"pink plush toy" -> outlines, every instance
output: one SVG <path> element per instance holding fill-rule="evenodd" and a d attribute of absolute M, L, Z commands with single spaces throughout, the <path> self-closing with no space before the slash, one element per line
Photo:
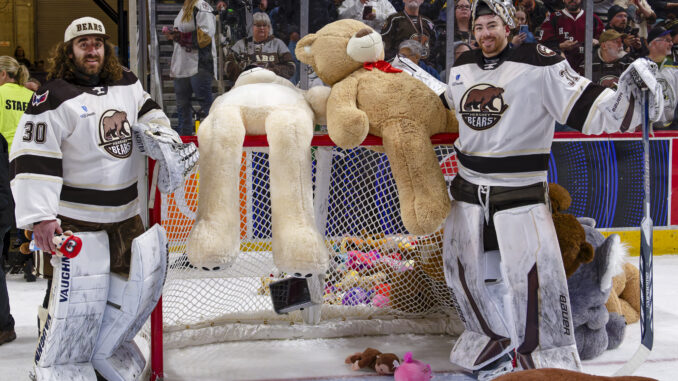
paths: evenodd
<path fill-rule="evenodd" d="M 404 356 L 403 361 L 396 369 L 394 375 L 395 381 L 429 381 L 432 377 L 432 372 L 430 364 L 425 364 L 412 358 L 412 352 L 407 352 Z"/>

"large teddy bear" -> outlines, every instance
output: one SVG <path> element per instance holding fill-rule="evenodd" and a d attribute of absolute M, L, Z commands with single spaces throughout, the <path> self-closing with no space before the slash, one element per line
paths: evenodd
<path fill-rule="evenodd" d="M 316 229 L 312 200 L 311 161 L 310 145 L 313 134 L 314 120 L 322 124 L 329 88 L 316 87 L 306 92 L 295 88 L 290 82 L 268 70 L 258 68 L 242 73 L 231 90 L 215 99 L 208 116 L 200 126 L 198 133 L 200 156 L 200 177 L 197 218 L 190 234 L 187 249 L 188 259 L 194 266 L 209 269 L 229 267 L 237 257 L 240 245 L 239 176 L 245 134 L 267 135 L 269 146 L 270 187 L 272 218 L 272 250 L 275 264 L 279 270 L 289 273 L 308 274 L 323 274 L 328 267 L 329 257 L 323 238 Z"/>
<path fill-rule="evenodd" d="M 403 222 L 409 232 L 418 235 L 431 234 L 437 230 L 449 212 L 450 204 L 445 182 L 429 137 L 437 133 L 458 131 L 458 124 L 454 115 L 445 108 L 440 98 L 422 82 L 382 61 L 384 56 L 383 44 L 380 35 L 360 21 L 345 19 L 327 25 L 314 34 L 307 35 L 298 42 L 295 53 L 298 59 L 311 66 L 321 80 L 332 87 L 327 104 L 327 125 L 330 138 L 341 148 L 352 148 L 358 146 L 369 133 L 383 138 L 383 147 L 388 157 L 393 175 L 397 185 Z"/>

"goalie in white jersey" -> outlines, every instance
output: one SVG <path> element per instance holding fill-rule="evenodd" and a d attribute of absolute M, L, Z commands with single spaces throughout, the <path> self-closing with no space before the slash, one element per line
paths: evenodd
<path fill-rule="evenodd" d="M 454 144 L 460 169 L 451 186 L 453 206 L 445 227 L 444 263 L 447 282 L 453 289 L 460 306 L 466 330 L 456 342 L 451 354 L 451 362 L 479 373 L 479 378 L 489 378 L 512 370 L 511 355 L 515 349 L 519 366 L 525 369 L 550 367 L 580 370 L 581 366 L 575 343 L 567 285 L 560 252 L 548 205 L 547 170 L 555 120 L 588 134 L 634 130 L 641 122 L 641 85 L 649 88 L 650 118 L 656 120 L 662 107 L 661 90 L 655 78 L 656 65 L 645 59 L 635 61 L 620 79 L 618 92 L 595 85 L 576 73 L 563 58 L 543 45 L 527 44 L 514 48 L 508 44 L 507 36 L 514 25 L 512 3 L 507 0 L 477 0 L 472 7 L 473 31 L 480 48 L 461 55 L 450 70 L 445 99 L 450 108 L 454 108 L 459 122 L 459 137 Z"/>
<path fill-rule="evenodd" d="M 157 225 L 144 232 L 137 182 L 145 180 L 145 154 L 158 160 L 162 185 L 181 182 L 186 168 L 176 166 L 177 158 L 171 153 L 190 153 L 184 163 L 195 164 L 194 148 L 182 144 L 162 110 L 143 89 L 137 77 L 118 63 L 101 21 L 90 17 L 84 17 L 73 21 L 65 31 L 64 42 L 55 47 L 48 75 L 49 81 L 37 91 L 19 124 L 10 155 L 11 186 L 15 198 L 17 227 L 33 230 L 36 245 L 46 251 L 54 250 L 53 235 L 69 229 L 82 238 L 83 245 L 80 254 L 73 259 L 52 257 L 54 271 L 48 310 L 41 310 L 40 322 L 42 326 L 35 358 L 34 377 L 40 380 L 96 380 L 95 370 L 107 380 L 132 380 L 137 378 L 143 368 L 145 360 L 132 340 L 149 315 L 160 295 L 166 266 L 166 242 L 164 230 Z M 159 151 L 167 151 L 169 156 L 157 155 Z"/>

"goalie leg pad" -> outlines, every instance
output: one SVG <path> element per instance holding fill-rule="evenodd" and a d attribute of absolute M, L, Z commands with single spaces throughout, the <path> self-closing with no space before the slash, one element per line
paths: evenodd
<path fill-rule="evenodd" d="M 83 241 L 82 253 L 73 259 L 53 257 L 54 274 L 48 311 L 40 336 L 34 359 L 37 380 L 94 379 L 94 370 L 90 362 L 105 309 L 109 280 L 109 254 L 108 237 L 106 232 L 85 232 L 77 234 Z"/>
<path fill-rule="evenodd" d="M 94 352 L 93 363 L 96 370 L 108 380 L 136 380 L 145 366 L 145 361 L 133 339 L 150 315 L 161 294 L 166 272 L 167 246 L 165 230 L 159 225 L 154 225 L 151 229 L 133 240 L 132 245 L 131 267 L 128 280 L 116 274 L 111 274 L 108 301 Z"/>
<path fill-rule="evenodd" d="M 566 277 L 557 238 L 550 211 L 545 204 L 534 204 L 501 211 L 494 214 L 494 220 L 501 257 L 501 270 L 508 287 L 510 296 L 510 306 L 514 320 L 515 340 L 518 346 L 517 350 L 521 364 L 525 369 L 547 367 L 555 367 L 574 370 L 581 370 L 581 364 L 576 349 Z"/>
<path fill-rule="evenodd" d="M 513 349 L 510 337 L 509 326 L 505 320 L 503 304 L 504 297 L 501 285 L 501 279 L 492 278 L 492 288 L 486 282 L 486 254 L 482 249 L 483 210 L 480 206 L 453 200 L 451 211 L 446 221 L 444 233 L 444 269 L 447 283 L 453 290 L 460 308 L 465 327 L 465 331 L 456 342 L 450 357 L 450 361 L 467 369 L 476 370 L 481 368 Z M 491 275 L 497 271 L 489 271 Z M 490 265 L 495 261 L 489 260 Z"/>

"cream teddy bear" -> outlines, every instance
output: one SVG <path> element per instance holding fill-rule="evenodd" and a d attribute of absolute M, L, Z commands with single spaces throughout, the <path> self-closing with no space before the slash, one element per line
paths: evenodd
<path fill-rule="evenodd" d="M 330 88 L 319 87 L 306 91 L 298 89 L 285 79 L 265 69 L 257 68 L 242 73 L 231 90 L 215 99 L 208 115 L 198 130 L 199 149 L 201 158 L 197 217 L 188 241 L 187 254 L 189 261 L 196 267 L 212 269 L 229 267 L 238 256 L 240 245 L 239 175 L 245 135 L 267 135 L 269 146 L 270 187 L 272 218 L 272 250 L 275 264 L 279 270 L 292 274 L 323 274 L 328 266 L 329 256 L 323 238 L 316 228 L 312 199 L 311 162 L 310 144 L 313 134 L 314 120 L 324 124 L 325 106 Z"/>

